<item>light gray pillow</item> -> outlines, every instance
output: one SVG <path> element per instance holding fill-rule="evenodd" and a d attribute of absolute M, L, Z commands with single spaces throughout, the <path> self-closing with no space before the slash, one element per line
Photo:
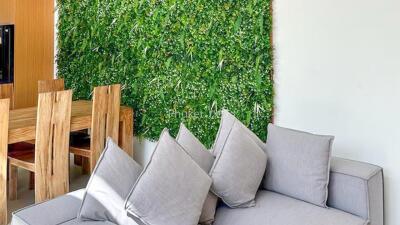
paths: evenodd
<path fill-rule="evenodd" d="M 142 170 L 141 166 L 137 164 L 134 160 L 114 143 L 111 138 L 108 138 L 105 149 L 100 157 L 87 185 L 86 190 L 78 216 L 79 220 L 84 220 L 109 221 L 121 225 L 138 225 L 133 219 L 129 217 L 125 208 L 125 201 L 133 185 L 136 181 Z"/>
<path fill-rule="evenodd" d="M 215 158 L 211 152 L 194 136 L 186 127 L 182 122 L 176 139 L 178 143 L 184 147 L 187 152 L 200 167 L 207 173 L 209 172 L 214 162 Z M 204 225 L 212 224 L 214 220 L 218 199 L 219 198 L 210 191 L 204 203 L 203 207 L 199 222 L 199 224 Z"/>
<path fill-rule="evenodd" d="M 190 132 L 183 123 L 181 123 L 180 128 L 178 134 L 176 138 L 177 142 L 181 145 L 197 164 L 207 173 L 209 172 L 212 166 L 215 159 L 215 158 L 211 152 Z"/>
<path fill-rule="evenodd" d="M 127 210 L 134 216 L 138 218 L 146 225 L 196 225 L 198 223 L 203 205 L 212 182 L 211 178 L 200 167 L 187 153 L 182 146 L 177 143 L 169 134 L 168 130 L 164 129 L 149 162 L 134 185 L 126 203 Z"/>
<path fill-rule="evenodd" d="M 328 195 L 328 188 L 331 150 L 334 137 L 328 136 L 316 135 L 304 132 L 284 128 L 269 124 L 268 127 L 268 136 L 266 144 L 266 150 L 269 160 L 263 185 L 265 189 L 273 191 L 293 197 L 325 208 Z"/>
<path fill-rule="evenodd" d="M 251 207 L 255 205 L 255 196 L 258 190 L 264 175 L 267 162 L 267 156 L 262 148 L 256 144 L 243 126 L 239 121 L 235 121 L 230 131 L 227 136 L 224 144 L 222 148 L 219 152 L 212 168 L 210 172 L 213 182 L 211 189 L 215 194 L 223 200 L 225 204 L 232 208 Z"/>
<path fill-rule="evenodd" d="M 242 123 L 233 115 L 227 110 L 223 109 L 221 113 L 221 117 L 220 126 L 218 131 L 217 136 L 213 145 L 212 152 L 215 156 L 217 156 L 223 148 L 224 145 L 227 137 L 233 126 L 235 122 L 239 123 L 242 128 L 243 128 L 243 132 L 247 134 L 260 148 L 264 149 L 265 147 L 265 143 L 259 139 L 257 135 L 256 135 Z"/>

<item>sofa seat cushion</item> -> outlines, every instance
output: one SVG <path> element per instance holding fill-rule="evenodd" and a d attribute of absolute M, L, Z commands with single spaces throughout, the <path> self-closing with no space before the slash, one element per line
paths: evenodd
<path fill-rule="evenodd" d="M 19 210 L 13 213 L 12 218 L 11 225 L 116 225 L 110 222 L 100 221 L 86 221 L 84 222 L 80 221 L 76 218 L 78 213 L 79 208 L 80 208 L 85 190 L 82 189 L 77 191 L 69 193 L 49 201 L 33 205 Z"/>
<path fill-rule="evenodd" d="M 13 213 L 11 225 L 47 225 L 62 224 L 66 222 L 74 219 L 77 217 L 78 211 L 81 205 L 84 193 L 84 189 L 82 189 L 56 198 L 52 200 L 45 202 L 26 207 L 17 211 Z"/>
<path fill-rule="evenodd" d="M 225 206 L 222 206 L 217 209 L 214 225 L 322 225 L 368 225 L 367 221 L 348 213 L 343 212 L 339 210 L 328 208 L 324 208 L 276 193 L 268 191 L 258 191 L 256 198 L 256 206 L 251 208 L 245 208 L 231 209 Z"/>

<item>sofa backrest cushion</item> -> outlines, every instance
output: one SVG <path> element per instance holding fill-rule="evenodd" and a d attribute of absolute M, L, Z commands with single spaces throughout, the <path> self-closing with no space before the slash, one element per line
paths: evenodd
<path fill-rule="evenodd" d="M 329 172 L 332 144 L 334 137 L 330 136 L 316 135 L 304 132 L 284 128 L 269 124 L 268 127 L 268 136 L 266 146 L 266 150 L 269 160 L 263 185 L 265 189 L 287 195 L 325 208 L 328 195 Z"/>
<path fill-rule="evenodd" d="M 264 175 L 267 162 L 267 156 L 264 151 L 252 138 L 247 132 L 245 127 L 237 119 L 223 142 L 222 148 L 218 151 L 218 155 L 210 172 L 213 182 L 211 189 L 213 193 L 214 193 L 223 200 L 225 204 L 232 208 L 236 208 L 251 207 L 255 205 L 255 196 L 262 180 Z"/>
<path fill-rule="evenodd" d="M 226 140 L 234 124 L 235 123 L 239 123 L 242 127 L 242 129 L 243 133 L 248 135 L 260 148 L 264 149 L 265 147 L 265 143 L 259 139 L 257 135 L 255 134 L 248 128 L 239 120 L 227 110 L 223 109 L 221 113 L 221 119 L 219 129 L 214 143 L 212 149 L 214 156 L 217 156 L 223 148 Z"/>
<path fill-rule="evenodd" d="M 136 181 L 142 170 L 142 167 L 133 160 L 126 152 L 119 148 L 117 144 L 113 142 L 111 138 L 108 138 L 105 149 L 100 157 L 88 183 L 81 207 L 78 214 L 78 219 L 85 221 L 89 220 L 104 221 L 109 221 L 121 225 L 138 225 L 132 218 L 127 215 L 127 211 L 125 209 L 125 201 L 133 185 Z"/>
<path fill-rule="evenodd" d="M 138 218 L 146 225 L 158 225 L 197 224 L 199 220 L 203 206 L 211 185 L 212 181 L 206 172 L 189 156 L 184 148 L 171 137 L 166 128 L 162 133 L 157 145 L 148 163 L 134 185 L 129 195 L 126 203 L 126 207 L 129 213 Z"/>
<path fill-rule="evenodd" d="M 178 134 L 176 138 L 177 142 L 181 145 L 197 164 L 208 174 L 214 162 L 215 158 L 211 152 L 199 141 L 183 123 L 181 123 L 180 128 Z M 218 197 L 211 192 L 209 192 L 204 204 L 203 207 L 199 222 L 200 225 L 207 225 L 211 224 L 214 220 L 217 205 L 218 201 Z"/>

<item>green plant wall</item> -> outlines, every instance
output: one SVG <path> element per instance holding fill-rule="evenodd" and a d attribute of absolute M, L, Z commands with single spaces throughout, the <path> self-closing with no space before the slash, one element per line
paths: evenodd
<path fill-rule="evenodd" d="M 271 21 L 270 0 L 78 0 L 58 0 L 59 13 L 58 34 L 58 76 L 65 78 L 67 87 L 74 89 L 74 98 L 90 99 L 92 87 L 105 84 L 118 83 L 123 84 L 123 103 L 133 107 L 135 111 L 135 134 L 155 140 L 164 127 L 169 127 L 174 135 L 178 132 L 180 122 L 184 122 L 208 148 L 213 142 L 219 126 L 220 110 L 225 107 L 265 140 L 267 124 L 271 118 L 273 104 L 272 73 Z"/>

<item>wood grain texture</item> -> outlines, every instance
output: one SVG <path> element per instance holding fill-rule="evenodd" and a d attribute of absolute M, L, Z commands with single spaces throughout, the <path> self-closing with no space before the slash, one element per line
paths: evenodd
<path fill-rule="evenodd" d="M 27 108 L 15 109 L 10 111 L 9 139 L 9 144 L 25 141 L 31 140 L 35 139 L 36 121 L 37 110 L 36 107 L 29 107 Z M 90 101 L 81 100 L 72 102 L 71 119 L 71 131 L 78 131 L 83 129 L 87 129 L 91 128 L 92 114 L 92 102 Z M 120 106 L 120 121 L 123 121 L 125 119 L 125 115 L 130 112 L 131 108 L 124 106 Z"/>
<path fill-rule="evenodd" d="M 0 84 L 0 99 L 10 99 L 10 109 L 13 109 L 14 107 L 14 89 L 13 84 Z"/>
<path fill-rule="evenodd" d="M 119 128 L 120 107 L 120 103 L 121 87 L 119 84 L 107 86 L 95 87 L 94 91 L 93 100 L 92 116 L 91 133 L 90 149 L 92 154 L 90 158 L 90 169 L 92 172 L 101 154 L 104 149 L 107 137 L 111 137 L 114 141 L 118 142 Z"/>
<path fill-rule="evenodd" d="M 129 155 L 132 157 L 134 156 L 133 143 L 133 136 L 134 124 L 133 115 L 134 117 L 133 109 L 129 108 L 128 108 L 125 113 L 122 114 L 123 118 L 120 123 L 119 140 L 119 144 L 122 149 Z"/>
<path fill-rule="evenodd" d="M 49 92 L 62 91 L 65 89 L 64 80 L 65 79 L 55 79 L 51 80 L 39 80 L 38 83 L 38 93 L 44 93 Z"/>
<path fill-rule="evenodd" d="M 63 195 L 69 191 L 69 138 L 71 113 L 72 91 L 67 91 L 43 93 L 39 95 L 38 109 L 36 130 L 35 159 L 35 202 L 38 203 Z"/>
<path fill-rule="evenodd" d="M 15 8 L 16 0 L 0 0 L 0 24 L 14 24 L 15 20 Z"/>
<path fill-rule="evenodd" d="M 7 165 L 8 143 L 8 135 L 9 117 L 10 99 L 0 99 L 0 225 L 7 225 Z"/>
<path fill-rule="evenodd" d="M 49 80 L 53 78 L 54 70 L 54 1 L 44 0 L 17 0 L 15 6 L 15 77 L 14 81 L 15 89 L 15 107 L 20 108 L 24 107 L 35 106 L 37 102 L 37 80 Z"/>
<path fill-rule="evenodd" d="M 8 192 L 10 201 L 11 200 L 16 200 L 17 198 L 17 190 L 18 172 L 18 167 L 11 164 L 9 164 L 9 179 L 8 181 L 9 190 Z"/>

